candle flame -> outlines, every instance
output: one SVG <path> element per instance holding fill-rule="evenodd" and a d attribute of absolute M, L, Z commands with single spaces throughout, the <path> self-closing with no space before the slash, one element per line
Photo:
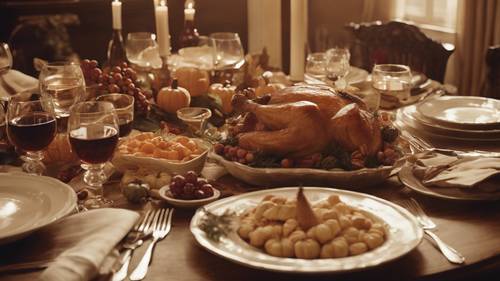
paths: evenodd
<path fill-rule="evenodd" d="M 161 0 L 159 4 L 159 6 L 166 6 L 166 1 L 165 0 Z"/>
<path fill-rule="evenodd" d="M 188 9 L 194 9 L 194 4 L 195 4 L 193 0 L 187 0 L 185 3 L 185 8 Z"/>

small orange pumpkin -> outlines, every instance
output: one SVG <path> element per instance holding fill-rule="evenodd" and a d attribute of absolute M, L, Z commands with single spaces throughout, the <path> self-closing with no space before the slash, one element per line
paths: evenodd
<path fill-rule="evenodd" d="M 236 88 L 235 86 L 232 86 L 228 83 L 220 84 L 222 83 L 215 83 L 210 86 L 209 93 L 219 99 L 220 99 L 222 110 L 224 114 L 228 114 L 232 112 L 233 108 L 231 104 L 232 97 L 234 96 Z"/>
<path fill-rule="evenodd" d="M 195 68 L 189 67 L 182 67 L 176 70 L 175 75 L 178 80 L 179 86 L 184 88 L 188 90 L 191 96 L 194 97 L 201 96 L 207 93 L 209 88 L 210 83 L 210 79 L 209 75 L 207 71 Z"/>
<path fill-rule="evenodd" d="M 160 90 L 157 96 L 157 105 L 162 109 L 167 112 L 175 114 L 178 109 L 190 106 L 191 97 L 189 91 L 184 88 L 178 86 L 178 80 L 174 79 L 172 83 L 171 87 L 165 87 Z"/>

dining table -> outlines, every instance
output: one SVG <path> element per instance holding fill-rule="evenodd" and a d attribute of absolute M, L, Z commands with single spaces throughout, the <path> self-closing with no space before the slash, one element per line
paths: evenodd
<path fill-rule="evenodd" d="M 363 269 L 353 272 L 330 274 L 307 274 L 272 272 L 237 264 L 210 253 L 198 245 L 190 230 L 190 222 L 195 210 L 176 208 L 173 216 L 172 229 L 168 236 L 157 244 L 154 250 L 153 259 L 148 272 L 144 280 L 242 280 L 351 280 L 383 279 L 388 280 L 480 280 L 500 271 L 500 207 L 499 202 L 474 202 L 448 201 L 416 194 L 401 183 L 396 175 L 389 178 L 386 182 L 362 189 L 350 188 L 355 191 L 367 193 L 397 203 L 410 197 L 416 199 L 437 226 L 436 234 L 444 241 L 460 252 L 466 259 L 463 265 L 450 264 L 429 239 L 423 239 L 419 246 L 403 257 L 372 268 Z M 119 191 L 117 182 L 105 186 L 104 193 L 114 201 L 114 207 L 134 210 L 142 213 L 152 208 L 171 206 L 160 200 L 152 200 L 142 204 L 132 204 L 125 200 Z M 215 187 L 221 191 L 222 197 L 226 197 L 267 188 L 263 186 L 252 186 L 226 174 L 213 182 Z M 0 273 L 0 280 L 20 280 L 25 272 Z M 21 240 L 0 247 L 0 253 L 10 253 L 26 240 Z M 131 261 L 131 268 L 137 265 L 147 247 L 143 246 L 136 250 Z M 110 276 L 100 276 L 95 280 L 109 280 Z M 10 258 L 2 254 L 3 258 Z M 31 235 L 36 237 L 37 233 Z"/>
<path fill-rule="evenodd" d="M 402 183 L 396 174 L 381 183 L 362 188 L 354 186 L 344 187 L 328 186 L 334 188 L 347 189 L 368 194 L 382 198 L 397 204 L 409 198 L 415 198 L 437 226 L 436 234 L 465 257 L 465 263 L 459 265 L 450 263 L 437 248 L 433 241 L 426 238 L 411 252 L 395 260 L 369 268 L 362 268 L 350 272 L 322 274 L 308 274 L 292 272 L 274 272 L 238 264 L 211 253 L 198 244 L 190 230 L 190 221 L 196 210 L 192 209 L 175 208 L 171 231 L 163 240 L 159 241 L 154 249 L 153 258 L 146 276 L 144 280 L 209 280 L 228 281 L 237 280 L 241 281 L 268 280 L 278 281 L 285 280 L 406 280 L 475 280 L 488 279 L 500 273 L 500 205 L 497 201 L 468 201 L 448 200 L 426 196 L 411 190 Z M 222 198 L 274 187 L 251 185 L 240 180 L 229 174 L 220 175 L 221 169 L 211 169 L 218 164 L 208 160 L 201 175 L 210 180 L 214 187 L 220 190 Z M 145 214 L 148 210 L 160 207 L 173 207 L 158 198 L 154 198 L 142 204 L 133 204 L 127 201 L 120 192 L 119 181 L 111 181 L 103 187 L 105 195 L 114 200 L 113 207 L 133 210 Z M 8 261 L 9 255 L 29 239 L 36 240 L 37 236 L 36 231 L 27 238 L 0 246 L 0 258 Z M 0 272 L 0 281 L 18 280 L 29 280 L 30 271 Z M 427 139 L 432 144 L 441 148 L 462 149 L 475 148 L 475 144 L 453 143 L 443 140 L 434 142 Z M 129 268 L 135 268 L 146 250 L 149 241 L 135 251 Z M 69 183 L 77 192 L 82 186 L 81 175 L 79 179 L 75 179 Z M 500 151 L 496 144 L 489 143 L 488 150 Z M 109 275 L 101 276 L 94 280 L 111 280 Z M 415 135 L 420 133 L 407 130 Z"/>

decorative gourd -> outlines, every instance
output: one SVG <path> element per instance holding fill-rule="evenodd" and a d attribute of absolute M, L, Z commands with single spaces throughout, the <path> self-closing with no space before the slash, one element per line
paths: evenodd
<path fill-rule="evenodd" d="M 272 94 L 286 87 L 282 84 L 276 83 L 270 83 L 269 79 L 267 76 L 263 75 L 264 76 L 259 79 L 259 86 L 256 88 L 255 93 L 258 98 L 267 94 Z"/>
<path fill-rule="evenodd" d="M 75 154 L 72 152 L 71 148 L 67 134 L 57 134 L 53 141 L 49 145 L 44 151 L 44 155 L 43 162 L 47 164 L 60 163 L 65 163 L 73 161 L 77 159 Z"/>
<path fill-rule="evenodd" d="M 191 96 L 194 97 L 201 96 L 207 93 L 209 88 L 210 83 L 210 79 L 209 75 L 207 71 L 195 68 L 189 67 L 182 67 L 176 70 L 175 75 L 177 77 L 179 86 L 184 88 L 188 90 Z"/>
<path fill-rule="evenodd" d="M 171 87 L 165 87 L 160 90 L 157 96 L 157 105 L 162 109 L 167 112 L 172 113 L 176 113 L 177 110 L 181 108 L 187 107 L 190 105 L 191 97 L 189 92 L 184 88 L 178 86 L 178 80 L 174 79 L 172 83 Z"/>
<path fill-rule="evenodd" d="M 222 110 L 224 114 L 228 114 L 232 112 L 233 108 L 231 102 L 233 96 L 234 96 L 236 88 L 235 86 L 232 86 L 228 83 L 223 84 L 219 83 L 215 83 L 210 86 L 210 91 L 209 89 L 210 94 L 214 96 L 219 98 L 221 102 Z"/>

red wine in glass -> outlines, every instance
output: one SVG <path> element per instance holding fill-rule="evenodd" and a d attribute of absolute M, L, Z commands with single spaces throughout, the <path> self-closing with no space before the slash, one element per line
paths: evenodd
<path fill-rule="evenodd" d="M 110 126 L 100 124 L 96 124 L 88 127 L 83 127 L 70 131 L 69 136 L 70 144 L 80 160 L 88 164 L 101 164 L 111 160 L 118 141 L 118 130 Z"/>
<path fill-rule="evenodd" d="M 120 119 L 119 117 L 119 136 L 122 137 L 129 135 L 132 130 L 132 120 Z"/>
<path fill-rule="evenodd" d="M 56 134 L 56 121 L 54 117 L 47 113 L 39 112 L 34 112 L 11 119 L 7 127 L 8 135 L 11 142 L 17 147 L 25 151 L 39 151 L 47 147 L 53 140 Z"/>

